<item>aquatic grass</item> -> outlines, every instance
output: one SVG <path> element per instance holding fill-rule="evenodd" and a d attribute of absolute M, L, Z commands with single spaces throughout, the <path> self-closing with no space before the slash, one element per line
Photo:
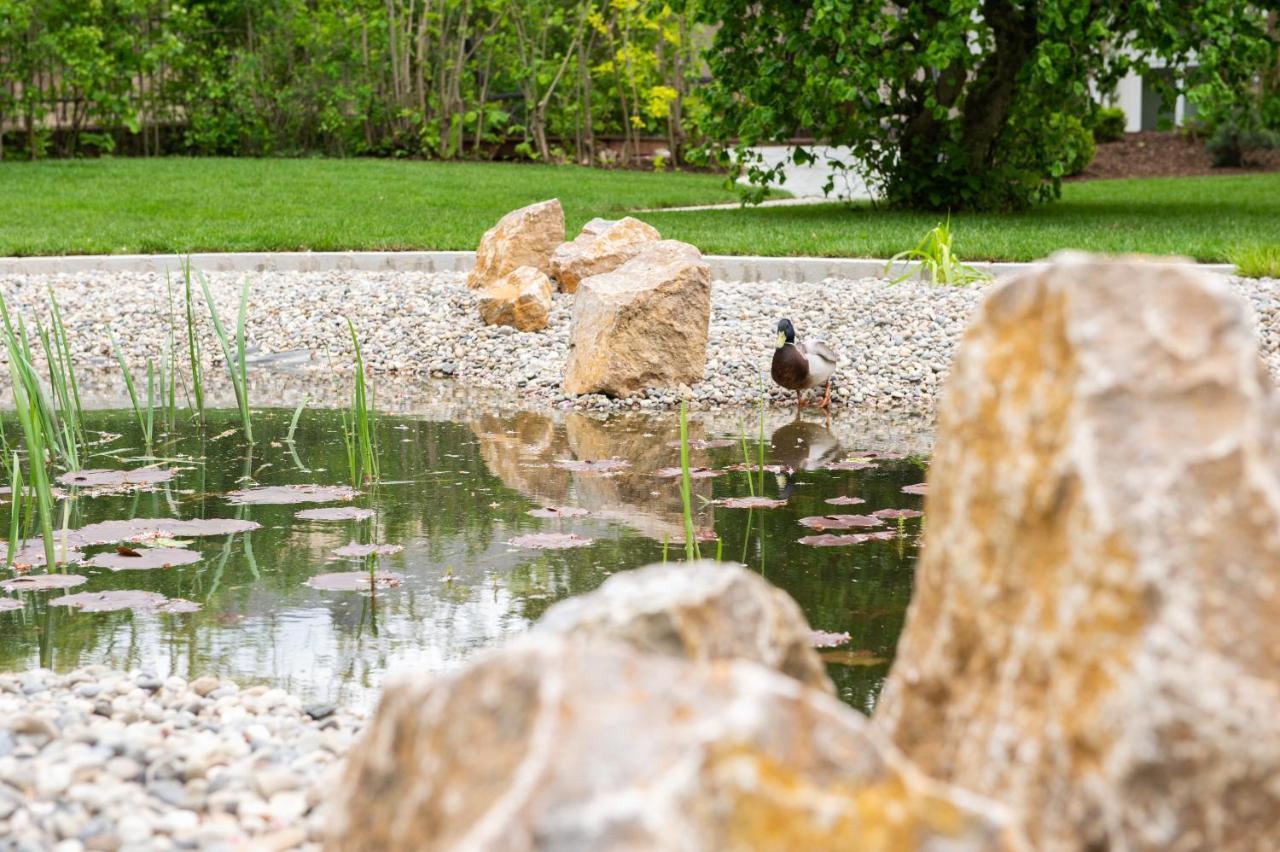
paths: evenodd
<path fill-rule="evenodd" d="M 701 557 L 700 549 L 694 533 L 687 419 L 687 403 L 682 399 L 679 411 L 679 437 L 680 443 L 681 493 L 685 543 L 686 560 L 691 561 Z"/>
<path fill-rule="evenodd" d="M 22 500 L 24 495 L 23 482 L 19 457 L 16 451 L 11 454 L 10 485 L 10 506 L 9 531 L 5 564 L 7 568 L 12 566 L 21 534 L 21 518 Z"/>
<path fill-rule="evenodd" d="M 113 352 L 121 369 L 126 388 L 134 414 L 145 443 L 146 453 L 151 454 L 153 446 L 153 434 L 147 417 L 144 413 L 139 400 L 132 372 L 117 339 L 112 330 L 108 327 L 108 334 Z M 150 383 L 150 368 L 149 370 L 149 385 Z"/>
<path fill-rule="evenodd" d="M 74 435 L 68 427 L 58 425 L 64 422 L 59 416 L 34 367 L 34 359 L 24 321 L 19 317 L 15 327 L 4 299 L 0 295 L 0 317 L 3 321 L 5 342 L 11 374 L 15 388 L 21 383 L 28 404 L 32 407 L 32 424 L 40 430 L 43 439 L 42 446 L 63 460 L 69 470 L 79 469 L 78 452 Z M 40 455 L 41 464 L 45 463 L 45 457 Z M 15 396 L 15 407 L 19 407 Z"/>
<path fill-rule="evenodd" d="M 912 248 L 895 254 L 886 264 L 885 275 L 889 274 L 894 264 L 905 261 L 915 261 L 919 264 L 916 270 L 909 269 L 891 281 L 896 284 L 906 280 L 916 273 L 921 280 L 936 285 L 961 286 L 976 282 L 990 280 L 992 276 L 960 262 L 954 251 L 949 215 L 945 223 L 939 223 L 933 228 Z"/>
<path fill-rule="evenodd" d="M 73 420 L 74 432 L 81 443 L 88 444 L 87 437 L 83 424 L 83 408 L 68 337 L 60 308 L 51 285 L 48 291 L 49 295 L 51 326 L 56 351 L 58 355 L 59 373 L 64 391 L 65 399 L 64 412 Z M 70 394 L 65 393 L 69 388 Z"/>
<path fill-rule="evenodd" d="M 246 277 L 241 288 L 235 343 L 235 356 L 233 357 L 230 339 L 222 323 L 214 302 L 205 276 L 198 273 L 198 277 L 223 354 L 236 398 L 241 419 L 242 429 L 247 443 L 253 445 L 252 425 L 248 397 L 245 331 L 249 291 L 249 282 Z"/>
<path fill-rule="evenodd" d="M 354 324 L 348 317 L 348 325 L 354 351 L 355 371 L 350 412 L 342 411 L 343 439 L 347 453 L 348 465 L 352 486 L 357 488 L 362 482 L 376 482 L 381 478 L 376 435 L 376 415 L 371 401 L 362 354 Z"/>
<path fill-rule="evenodd" d="M 185 319 L 187 335 L 187 345 L 192 384 L 193 401 L 200 427 L 203 428 L 205 420 L 205 400 L 199 339 L 196 330 L 192 288 L 192 272 L 190 258 L 186 257 L 182 262 L 184 281 Z"/>
<path fill-rule="evenodd" d="M 41 423 L 42 415 L 40 406 L 34 402 L 20 374 L 22 369 L 17 360 L 12 334 L 8 334 L 6 342 L 10 349 L 9 363 L 14 401 L 26 444 L 31 474 L 31 485 L 34 492 L 37 513 L 48 569 L 52 571 L 57 564 L 53 535 L 53 502 L 51 486 L 45 464 L 46 455 L 45 430 Z"/>

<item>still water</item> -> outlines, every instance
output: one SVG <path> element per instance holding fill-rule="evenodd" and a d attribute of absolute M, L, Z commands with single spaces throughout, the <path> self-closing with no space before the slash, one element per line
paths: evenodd
<path fill-rule="evenodd" d="M 64 671 L 92 663 L 194 677 L 205 674 L 286 688 L 308 699 L 369 705 L 389 669 L 448 670 L 473 652 L 522 633 L 554 602 L 593 589 L 615 572 L 684 555 L 679 479 L 658 473 L 679 463 L 676 415 L 595 417 L 577 413 L 523 411 L 448 419 L 385 416 L 378 425 L 383 483 L 356 496 L 354 505 L 376 510 L 370 521 L 300 521 L 297 511 L 335 504 L 231 505 L 224 494 L 253 484 L 344 483 L 349 474 L 336 411 L 304 411 L 292 444 L 285 441 L 292 411 L 263 410 L 254 415 L 255 446 L 245 447 L 233 412 L 212 412 L 202 433 L 190 426 L 154 450 L 179 471 L 171 482 L 125 494 L 74 497 L 70 502 L 68 527 L 126 518 L 242 518 L 262 524 L 252 532 L 192 539 L 199 561 L 178 567 L 114 572 L 78 564 L 67 569 L 89 579 L 71 592 L 139 589 L 199 603 L 199 612 L 169 615 L 127 611 L 88 613 L 47 603 L 64 591 L 3 593 L 23 601 L 23 608 L 0 612 L 0 671 L 45 666 Z M 743 563 L 795 597 L 815 629 L 849 633 L 849 641 L 824 652 L 841 697 L 864 711 L 873 706 L 888 668 L 908 603 L 922 519 L 890 520 L 875 529 L 895 534 L 851 546 L 819 547 L 797 541 L 821 533 L 798 522 L 804 517 L 921 508 L 923 498 L 901 490 L 924 479 L 922 458 L 868 450 L 838 436 L 818 414 L 772 423 L 762 443 L 753 412 L 744 412 L 739 430 L 719 435 L 691 416 L 692 464 L 718 474 L 693 481 L 694 507 L 702 554 Z M 376 558 L 377 568 L 404 574 L 403 584 L 376 593 L 316 590 L 305 583 L 316 574 L 367 569 L 369 562 L 338 558 L 332 551 L 352 541 L 400 545 L 402 552 Z M 95 412 L 88 426 L 118 436 L 95 448 L 89 467 L 135 468 L 147 465 L 132 412 Z M 593 539 L 589 546 L 559 551 L 514 547 L 509 540 L 533 532 L 570 532 Z M 719 500 L 754 494 L 788 499 L 779 509 L 725 508 Z M 589 515 L 543 520 L 527 513 L 545 506 L 579 506 Z M 564 462 L 621 459 L 629 464 L 614 471 L 575 470 Z M 828 498 L 861 497 L 865 504 L 831 505 Z M 109 545 L 86 549 L 86 555 L 116 550 Z M 825 530 L 839 535 L 872 530 Z"/>

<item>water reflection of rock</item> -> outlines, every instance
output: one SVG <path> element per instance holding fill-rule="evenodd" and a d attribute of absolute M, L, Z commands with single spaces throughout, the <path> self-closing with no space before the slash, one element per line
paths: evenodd
<path fill-rule="evenodd" d="M 504 484 L 532 501 L 546 505 L 575 505 L 587 509 L 597 518 L 623 522 L 649 538 L 674 542 L 683 541 L 683 517 L 678 480 L 654 476 L 657 469 L 679 465 L 678 424 L 675 418 L 619 415 L 605 421 L 575 412 L 558 417 L 527 411 L 508 416 L 482 415 L 469 423 L 479 443 L 481 456 L 489 468 Z M 555 465 L 562 460 L 597 460 L 610 458 L 625 459 L 630 466 L 611 474 L 571 472 Z M 712 496 L 711 480 L 693 480 L 695 529 L 705 533 L 713 528 L 712 512 L 703 503 Z M 705 451 L 691 450 L 692 466 L 708 464 Z M 688 427 L 691 441 L 702 437 L 701 425 L 691 422 Z"/>

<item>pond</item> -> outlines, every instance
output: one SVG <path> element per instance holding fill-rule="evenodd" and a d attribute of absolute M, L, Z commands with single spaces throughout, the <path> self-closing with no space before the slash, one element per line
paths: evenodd
<path fill-rule="evenodd" d="M 174 533 L 171 541 L 111 542 L 82 548 L 87 561 L 67 569 L 88 579 L 70 590 L 0 592 L 14 609 L 0 612 L 0 671 L 46 666 L 61 671 L 95 663 L 194 677 L 205 674 L 286 688 L 312 701 L 370 705 L 388 670 L 403 666 L 429 671 L 447 670 L 476 650 L 518 635 L 558 600 L 593 589 L 613 573 L 658 561 L 684 559 L 680 479 L 667 470 L 679 465 L 677 414 L 595 416 L 576 412 L 515 410 L 448 417 L 385 415 L 377 422 L 382 483 L 362 487 L 354 499 L 284 504 L 231 502 L 227 493 L 259 486 L 350 484 L 338 411 L 306 409 L 291 442 L 286 441 L 292 410 L 256 410 L 252 449 L 243 442 L 235 411 L 209 412 L 203 432 L 190 427 L 155 450 L 176 473 L 168 482 L 142 483 L 126 492 L 71 488 L 66 525 L 74 530 L 97 522 L 135 518 L 232 518 L 259 524 L 254 530 L 202 536 Z M 815 412 L 796 419 L 772 412 L 766 428 L 753 411 L 743 411 L 738 429 L 690 416 L 694 517 L 702 556 L 742 562 L 794 596 L 816 630 L 850 634 L 848 640 L 822 650 L 842 699 L 864 711 L 873 708 L 903 623 L 923 518 L 874 518 L 877 510 L 921 510 L 923 497 L 902 490 L 924 480 L 923 457 L 859 445 Z M 106 434 L 86 467 L 136 469 L 147 465 L 133 412 L 99 411 L 88 413 L 88 428 Z M 89 613 L 49 603 L 63 594 L 138 589 L 199 604 L 199 611 L 170 613 L 144 609 Z M 398 575 L 371 593 L 319 575 L 372 570 Z M 131 560 L 145 543 L 191 552 L 191 557 Z M 373 510 L 370 517 L 332 519 L 307 510 L 345 507 Z M 787 503 L 769 508 L 737 508 L 725 499 L 762 496 Z M 351 543 L 389 545 L 386 553 L 339 555 L 334 552 Z"/>

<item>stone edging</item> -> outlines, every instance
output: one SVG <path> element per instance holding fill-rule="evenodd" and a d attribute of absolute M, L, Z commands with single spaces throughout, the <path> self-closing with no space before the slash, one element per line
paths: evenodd
<path fill-rule="evenodd" d="M 466 272 L 474 265 L 475 251 L 374 251 L 370 252 L 288 252 L 202 253 L 189 256 L 194 268 L 208 272 L 243 272 L 288 271 L 321 272 L 339 270 L 373 272 Z M 829 278 L 859 279 L 885 276 L 886 260 L 857 258 L 723 256 L 708 255 L 714 280 L 730 281 L 765 281 L 816 282 Z M 69 256 L 19 257 L 0 258 L 0 274 L 70 274 L 92 272 L 138 273 L 180 271 L 179 255 L 75 255 Z M 997 276 L 1043 265 L 1039 263 L 975 262 L 971 266 Z M 1228 275 L 1235 273 L 1233 264 L 1200 264 L 1205 271 Z M 895 264 L 892 275 L 902 275 L 916 264 Z"/>

